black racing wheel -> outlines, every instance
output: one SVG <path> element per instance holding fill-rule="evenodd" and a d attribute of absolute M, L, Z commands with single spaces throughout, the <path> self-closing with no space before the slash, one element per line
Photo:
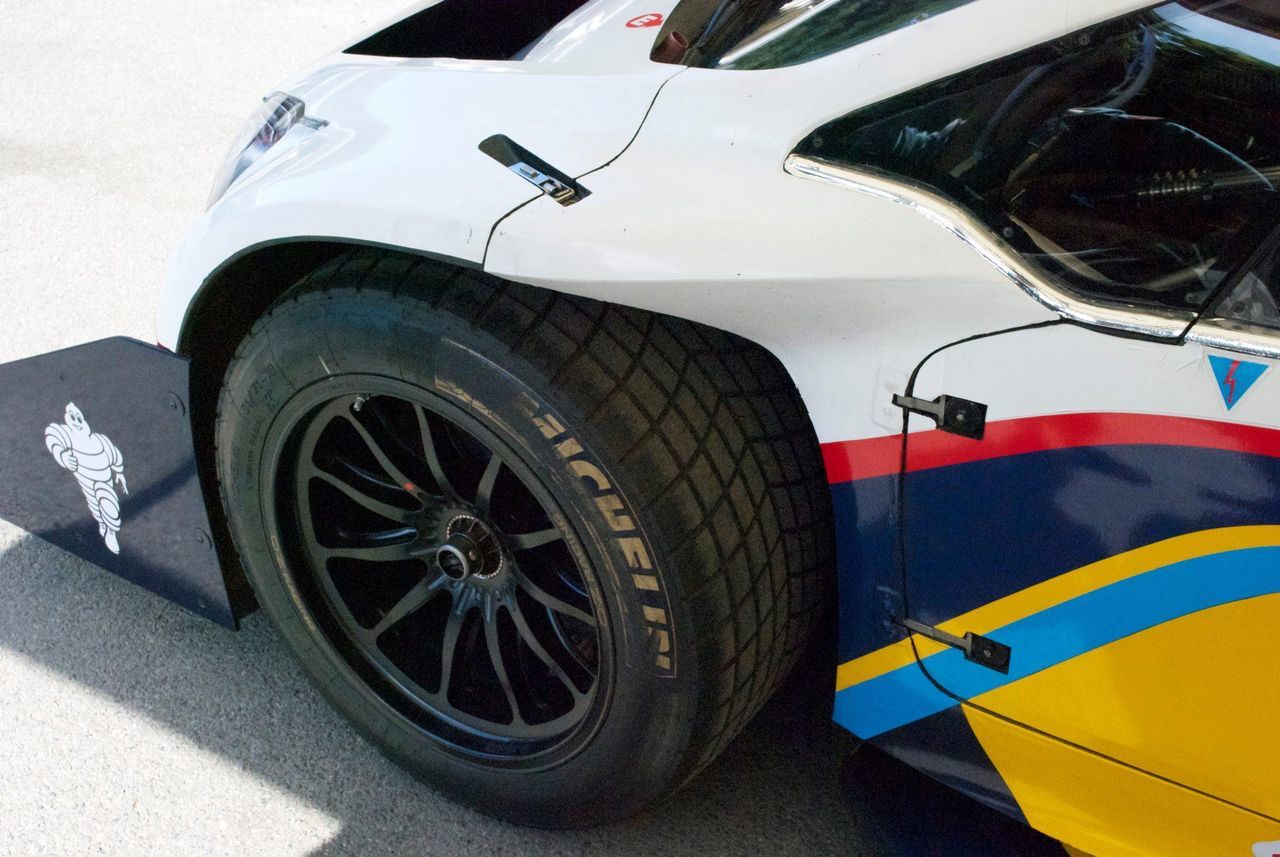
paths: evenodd
<path fill-rule="evenodd" d="M 829 588 L 833 550 L 830 507 L 817 442 L 793 386 L 776 359 L 741 339 L 668 317 L 631 311 L 387 254 L 360 251 L 325 266 L 292 290 L 253 328 L 228 371 L 219 409 L 217 460 L 224 505 L 235 543 L 258 599 L 320 690 L 371 742 L 449 796 L 506 820 L 546 827 L 585 826 L 625 817 L 682 783 L 717 754 L 772 693 L 809 640 Z"/>

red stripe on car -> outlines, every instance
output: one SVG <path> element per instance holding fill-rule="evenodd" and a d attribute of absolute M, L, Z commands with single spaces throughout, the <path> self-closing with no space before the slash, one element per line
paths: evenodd
<path fill-rule="evenodd" d="M 1156 445 L 1198 447 L 1280 457 L 1280 430 L 1184 417 L 1114 413 L 1083 413 L 1022 418 L 987 423 L 985 438 L 979 442 L 936 430 L 912 433 L 908 471 L 917 471 L 1050 450 L 1109 445 Z M 830 485 L 898 473 L 901 459 L 901 435 L 893 435 L 821 445 Z"/>

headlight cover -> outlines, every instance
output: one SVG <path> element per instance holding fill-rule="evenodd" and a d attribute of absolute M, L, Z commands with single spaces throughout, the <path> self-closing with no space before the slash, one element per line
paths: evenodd
<path fill-rule="evenodd" d="M 208 203 L 211 208 L 226 192 L 236 180 L 274 146 L 297 124 L 305 124 L 314 128 L 322 127 L 325 123 L 306 119 L 304 101 L 287 93 L 277 92 L 266 97 L 261 106 L 246 122 L 238 133 L 229 152 L 218 173 Z"/>

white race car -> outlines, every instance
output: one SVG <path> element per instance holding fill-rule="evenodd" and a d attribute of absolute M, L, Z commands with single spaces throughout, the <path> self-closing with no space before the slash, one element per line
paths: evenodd
<path fill-rule="evenodd" d="M 111 437 L 111 467 L 83 468 L 107 454 L 61 441 L 52 458 L 0 445 L 0 468 L 21 468 L 45 505 L 4 500 L 0 512 L 212 618 L 231 624 L 257 600 L 321 691 L 371 742 L 450 797 L 516 823 L 567 828 L 626 818 L 691 778 L 730 742 L 800 659 L 828 611 L 838 611 L 836 719 L 854 733 L 978 799 L 1090 854 L 1245 855 L 1280 838 L 1280 741 L 1271 725 L 1280 636 L 1280 296 L 1280 3 L 1264 0 L 443 0 L 425 4 L 282 84 L 245 127 L 163 287 L 160 351 L 120 340 L 0 369 L 0 391 L 41 388 L 34 441 L 66 412 Z M 132 391 L 170 390 L 138 407 L 92 379 L 107 358 Z M 829 670 L 830 654 L 813 647 L 804 666 Z"/>

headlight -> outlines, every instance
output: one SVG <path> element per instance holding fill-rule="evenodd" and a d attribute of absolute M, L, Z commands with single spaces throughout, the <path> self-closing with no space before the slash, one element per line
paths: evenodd
<path fill-rule="evenodd" d="M 218 174 L 208 203 L 210 207 L 219 200 L 236 180 L 289 132 L 296 124 L 303 123 L 320 128 L 324 123 L 305 120 L 305 105 L 302 100 L 288 94 L 277 92 L 265 98 L 262 105 L 246 122 L 239 132 Z"/>

